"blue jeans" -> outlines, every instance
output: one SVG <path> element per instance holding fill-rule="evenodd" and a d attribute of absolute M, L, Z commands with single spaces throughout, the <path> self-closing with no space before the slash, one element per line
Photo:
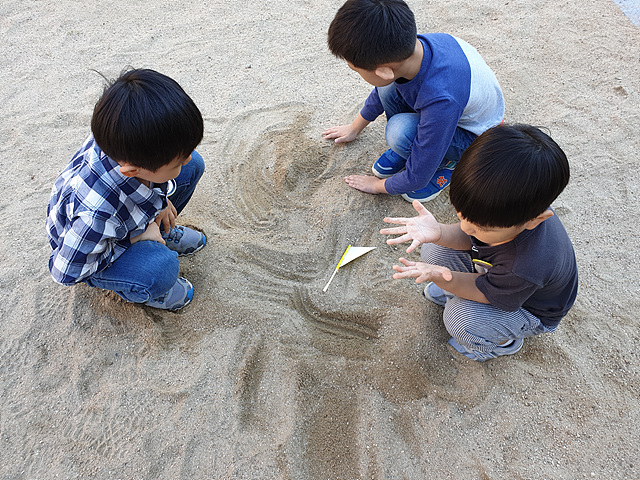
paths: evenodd
<path fill-rule="evenodd" d="M 161 296 L 167 292 L 177 281 L 179 270 L 178 254 L 159 242 L 153 241 L 141 241 L 133 244 L 114 262 L 108 267 L 100 272 L 94 274 L 84 281 L 90 286 L 113 291 L 128 302 L 143 303 Z M 194 151 L 190 162 L 181 168 L 181 174 L 175 179 L 176 185 L 176 191 L 169 197 L 179 214 L 182 211 L 190 199 L 200 178 L 204 172 L 204 162 L 201 156 Z"/>
<path fill-rule="evenodd" d="M 197 184 L 204 172 L 205 168 L 204 159 L 194 150 L 191 155 L 191 161 L 186 165 L 182 167 L 180 175 L 174 179 L 176 186 L 176 190 L 169 198 L 176 209 L 179 215 L 191 198 Z"/>
<path fill-rule="evenodd" d="M 387 125 L 385 131 L 385 137 L 390 149 L 402 158 L 406 160 L 410 154 L 413 142 L 416 136 L 419 119 L 419 115 L 402 98 L 397 91 L 394 83 L 384 87 L 378 87 L 378 94 L 387 117 Z M 477 136 L 473 133 L 461 128 L 457 127 L 448 149 L 438 169 L 443 168 L 453 169 L 459 160 L 462 154 Z"/>

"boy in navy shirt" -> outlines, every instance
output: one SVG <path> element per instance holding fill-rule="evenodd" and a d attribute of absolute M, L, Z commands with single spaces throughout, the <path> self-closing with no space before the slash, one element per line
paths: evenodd
<path fill-rule="evenodd" d="M 435 198 L 449 183 L 452 172 L 462 153 L 479 134 L 502 122 L 504 114 L 504 99 L 495 75 L 474 48 L 462 40 L 443 33 L 418 35 L 413 14 L 403 0 L 348 0 L 338 11 L 329 28 L 328 37 L 329 48 L 334 55 L 347 61 L 349 66 L 375 87 L 352 124 L 332 127 L 323 132 L 323 138 L 340 143 L 352 141 L 371 122 L 384 112 L 387 118 L 385 137 L 390 148 L 371 166 L 375 176 L 351 175 L 345 179 L 349 186 L 367 193 L 401 194 L 407 200 L 424 202 Z"/>
<path fill-rule="evenodd" d="M 412 240 L 408 253 L 421 244 L 422 263 L 400 258 L 401 265 L 394 265 L 394 278 L 416 278 L 416 282 L 430 281 L 423 293 L 426 298 L 444 307 L 444 323 L 451 336 L 449 344 L 459 352 L 472 360 L 481 361 L 515 353 L 522 347 L 524 338 L 542 333 L 553 332 L 574 303 L 578 286 L 577 266 L 572 244 L 562 224 L 549 206 L 569 182 L 569 166 L 564 152 L 551 138 L 536 128 L 525 125 L 493 127 L 478 137 L 464 153 L 452 176 L 449 196 L 461 222 L 454 224 L 440 224 L 418 201 L 413 204 L 419 216 L 412 218 L 384 218 L 386 222 L 404 226 L 380 230 L 382 234 L 403 234 L 386 242 L 391 245 Z"/>
<path fill-rule="evenodd" d="M 192 100 L 173 79 L 152 70 L 129 70 L 108 86 L 94 108 L 91 124 L 92 133 L 55 182 L 47 210 L 47 232 L 52 251 L 49 261 L 49 269 L 55 281 L 67 286 L 82 282 L 91 286 L 113 291 L 126 300 L 172 311 L 185 307 L 193 298 L 194 288 L 188 280 L 178 275 L 179 267 L 177 256 L 194 253 L 204 246 L 206 238 L 201 232 L 176 224 L 176 218 L 188 202 L 204 170 L 203 158 L 194 150 L 203 137 L 203 120 L 200 112 Z"/>

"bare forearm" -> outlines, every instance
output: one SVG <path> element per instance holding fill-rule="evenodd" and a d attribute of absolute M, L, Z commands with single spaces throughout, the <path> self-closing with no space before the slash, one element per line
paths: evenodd
<path fill-rule="evenodd" d="M 462 231 L 458 222 L 454 224 L 440 224 L 441 234 L 440 239 L 434 242 L 435 244 L 452 249 L 459 250 L 470 250 L 472 246 L 469 236 Z"/>
<path fill-rule="evenodd" d="M 356 134 L 356 136 L 360 134 L 362 131 L 370 122 L 366 120 L 362 117 L 360 113 L 359 112 L 357 116 L 352 122 L 351 126 L 353 130 Z"/>
<path fill-rule="evenodd" d="M 450 292 L 458 297 L 486 304 L 490 303 L 485 296 L 477 287 L 475 282 L 480 274 L 476 273 L 457 272 L 452 271 L 452 278 L 449 282 L 441 278 L 437 279 L 434 283 L 441 288 Z"/>

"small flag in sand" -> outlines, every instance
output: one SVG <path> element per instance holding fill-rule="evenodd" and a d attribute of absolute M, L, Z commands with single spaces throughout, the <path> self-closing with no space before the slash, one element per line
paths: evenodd
<path fill-rule="evenodd" d="M 363 255 L 376 248 L 377 247 L 352 247 L 350 244 L 346 249 L 342 257 L 338 263 L 335 270 L 332 275 L 325 287 L 323 288 L 323 292 L 326 292 L 330 284 L 341 266 L 345 265 L 355 259 Z"/>

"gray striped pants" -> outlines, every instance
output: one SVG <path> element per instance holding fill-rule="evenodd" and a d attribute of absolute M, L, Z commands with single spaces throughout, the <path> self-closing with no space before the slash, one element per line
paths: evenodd
<path fill-rule="evenodd" d="M 491 305 L 463 299 L 445 291 L 447 298 L 443 316 L 445 326 L 450 335 L 461 345 L 470 350 L 482 352 L 490 352 L 506 340 L 523 338 L 553 331 L 542 324 L 538 318 L 523 308 L 512 312 L 503 310 Z M 422 262 L 447 267 L 453 271 L 468 272 L 475 272 L 474 266 L 471 260 L 470 252 L 455 250 L 433 244 L 423 244 L 421 248 Z"/>

